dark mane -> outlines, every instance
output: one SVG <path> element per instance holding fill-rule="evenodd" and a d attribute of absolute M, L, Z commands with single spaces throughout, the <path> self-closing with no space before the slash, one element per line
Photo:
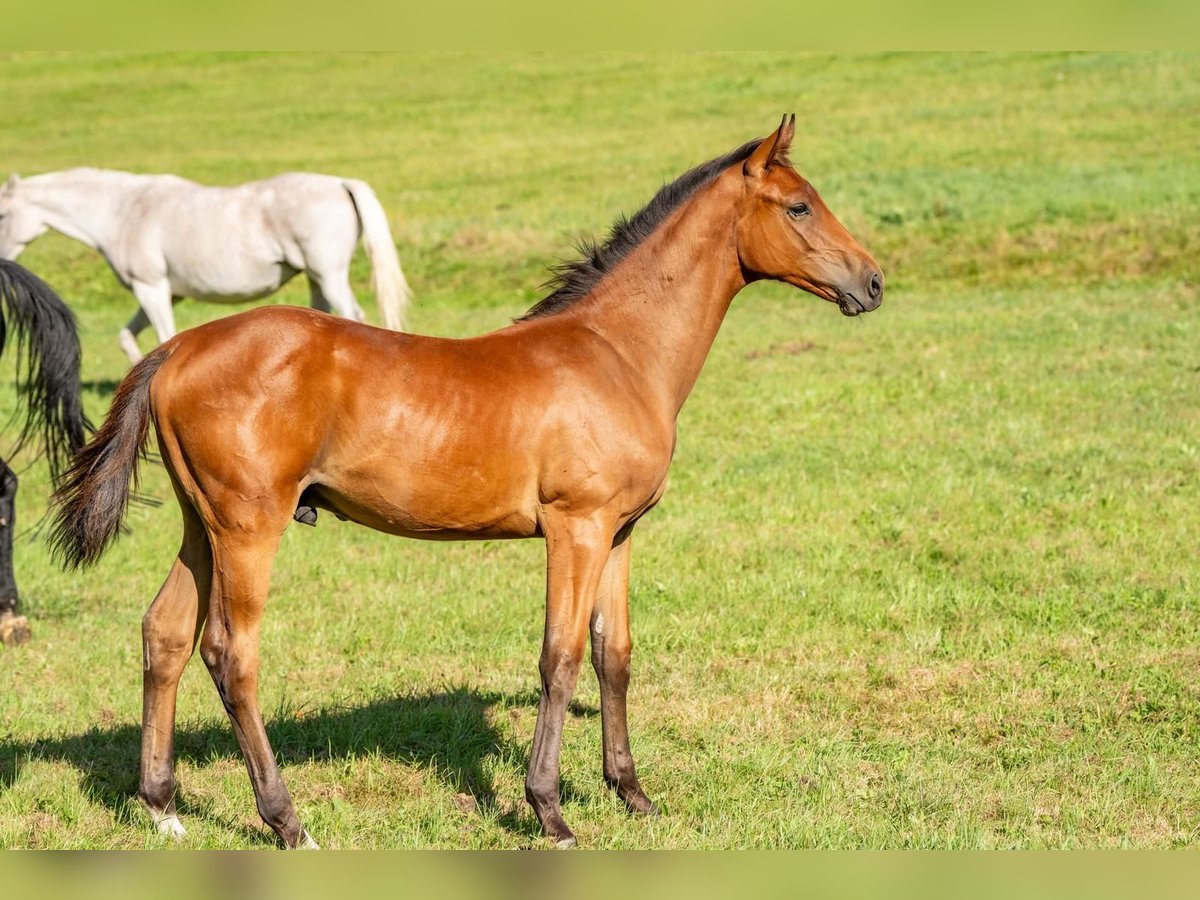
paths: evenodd
<path fill-rule="evenodd" d="M 607 240 L 602 244 L 587 239 L 577 247 L 582 258 L 552 266 L 553 277 L 546 285 L 554 290 L 516 321 L 541 317 L 558 312 L 590 293 L 605 276 L 643 241 L 675 210 L 699 189 L 716 179 L 725 169 L 748 158 L 760 144 L 762 139 L 756 139 L 726 154 L 695 167 L 661 188 L 647 205 L 631 217 L 620 216 L 612 226 Z"/>

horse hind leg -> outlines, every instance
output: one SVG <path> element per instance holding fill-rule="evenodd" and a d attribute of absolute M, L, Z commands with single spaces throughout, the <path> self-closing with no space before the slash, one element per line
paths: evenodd
<path fill-rule="evenodd" d="M 282 779 L 261 716 L 258 702 L 259 628 L 268 590 L 272 565 L 283 528 L 282 524 L 266 536 L 241 531 L 225 534 L 210 534 L 215 558 L 214 577 L 209 616 L 201 641 L 201 653 L 227 712 L 247 766 L 260 816 L 290 848 L 316 848 L 315 843 L 300 823 L 292 799 Z"/>
<path fill-rule="evenodd" d="M 338 267 L 319 271 L 310 268 L 307 272 L 310 288 L 310 301 L 313 308 L 325 312 L 333 312 L 343 317 L 359 322 L 365 321 L 365 314 L 355 297 L 349 283 L 348 269 Z"/>
<path fill-rule="evenodd" d="M 209 541 L 196 514 L 181 496 L 184 516 L 184 536 L 179 554 L 167 578 L 143 620 L 143 721 L 139 794 L 160 833 L 181 838 L 185 833 L 175 808 L 174 741 L 177 689 L 179 680 L 192 654 L 207 613 L 212 575 L 212 559 Z"/>

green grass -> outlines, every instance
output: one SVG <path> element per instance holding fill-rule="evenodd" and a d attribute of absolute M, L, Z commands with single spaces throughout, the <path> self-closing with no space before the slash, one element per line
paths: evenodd
<path fill-rule="evenodd" d="M 365 177 L 384 201 L 416 299 L 414 331 L 465 336 L 500 326 L 538 300 L 546 265 L 648 198 L 663 181 L 770 128 L 794 109 L 802 131 L 792 156 L 889 276 L 882 310 L 851 322 L 817 299 L 774 285 L 755 285 L 738 298 L 684 414 L 668 494 L 635 535 L 632 593 L 635 650 L 630 722 L 644 785 L 665 810 L 656 820 L 629 819 L 600 781 L 598 690 L 586 667 L 563 740 L 564 812 L 586 847 L 1166 847 L 1197 844 L 1200 809 L 1200 565 L 1200 230 L 1200 55 L 630 55 L 72 56 L 14 54 L 0 64 L 0 161 L 25 175 L 85 163 L 231 183 L 296 168 Z M 286 533 L 263 631 L 262 708 L 300 815 L 321 844 L 336 847 L 503 847 L 541 845 L 521 791 L 535 716 L 544 565 L 541 543 L 433 544 L 399 541 L 329 518 Z M 65 576 L 29 536 L 17 542 L 17 570 L 34 642 L 0 651 L 0 846 L 163 847 L 134 800 L 140 708 L 139 622 L 178 546 L 178 512 L 170 504 L 132 510 L 129 533 L 94 571 Z M 200 661 L 182 679 L 178 771 L 188 847 L 269 847 L 233 737 Z M 125 366 L 114 337 L 134 305 L 93 251 L 47 236 L 22 258 L 73 303 L 83 326 L 88 409 L 99 419 Z M 22 476 L 19 521 L 32 524 L 44 511 L 48 480 L 40 462 Z M 230 311 L 189 301 L 176 309 L 183 326 Z M 357 260 L 354 283 L 373 317 L 365 261 Z M 148 491 L 169 498 L 162 470 L 146 468 Z M 299 280 L 278 301 L 306 302 Z"/>

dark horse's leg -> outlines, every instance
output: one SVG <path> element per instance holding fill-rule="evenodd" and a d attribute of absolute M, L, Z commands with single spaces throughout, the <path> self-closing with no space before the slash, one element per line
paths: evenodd
<path fill-rule="evenodd" d="M 19 481 L 6 462 L 0 459 L 0 643 L 11 644 L 21 643 L 29 638 L 30 633 L 27 621 L 24 616 L 18 615 L 19 599 L 13 567 L 13 536 L 15 525 L 15 497 Z"/>

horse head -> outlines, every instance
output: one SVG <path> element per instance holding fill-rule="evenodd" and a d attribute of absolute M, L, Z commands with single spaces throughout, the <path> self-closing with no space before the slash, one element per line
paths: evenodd
<path fill-rule="evenodd" d="M 787 156 L 795 130 L 795 115 L 785 118 L 776 132 L 763 140 L 742 166 L 744 190 L 737 230 L 739 259 L 748 280 L 771 279 L 786 282 L 838 305 L 844 315 L 853 316 L 879 308 L 883 298 L 884 280 L 878 264 L 828 209 L 813 186 L 794 169 Z"/>
<path fill-rule="evenodd" d="M 15 260 L 29 243 L 45 231 L 46 227 L 39 217 L 25 204 L 19 201 L 17 190 L 21 180 L 17 174 L 12 173 L 0 189 L 0 259 Z"/>

